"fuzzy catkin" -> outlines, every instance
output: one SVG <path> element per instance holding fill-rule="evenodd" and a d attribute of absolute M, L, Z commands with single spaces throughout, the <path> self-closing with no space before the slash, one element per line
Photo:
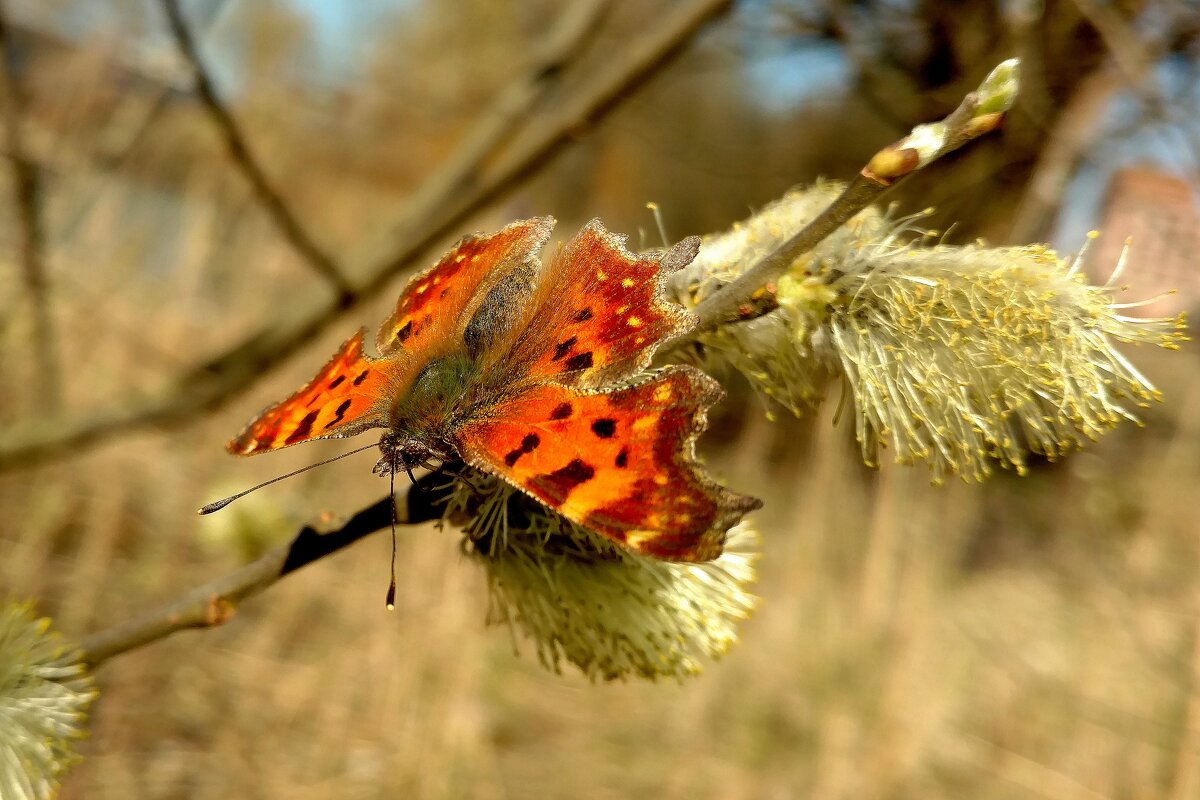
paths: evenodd
<path fill-rule="evenodd" d="M 1050 249 L 1037 245 L 1021 247 L 951 246 L 936 241 L 915 226 L 921 216 L 896 219 L 869 208 L 802 258 L 771 288 L 780 308 L 756 320 L 729 324 L 700 337 L 710 360 L 723 362 L 742 372 L 763 395 L 796 415 L 822 402 L 833 380 L 842 379 L 853 401 L 857 437 L 865 462 L 875 464 L 881 447 L 892 447 L 896 462 L 927 462 L 935 483 L 956 474 L 968 480 L 983 480 L 996 465 L 1023 472 L 1030 452 L 1056 458 L 1091 441 L 1123 419 L 1137 421 L 1136 411 L 1160 394 L 1117 347 L 1117 342 L 1154 344 L 1173 350 L 1185 339 L 1183 317 L 1143 319 L 1123 315 L 1112 286 L 1088 286 L 1082 275 Z M 695 304 L 801 228 L 829 203 L 842 187 L 826 183 L 791 193 L 731 230 L 703 241 L 699 257 L 679 279 L 681 299 Z"/>
<path fill-rule="evenodd" d="M 76 745 L 86 734 L 87 710 L 96 694 L 92 679 L 81 662 L 79 653 L 69 646 L 51 629 L 49 620 L 36 618 L 29 603 L 0 602 L 0 798 L 7 800 L 46 800 L 54 795 L 61 776 L 77 758 Z"/>
<path fill-rule="evenodd" d="M 447 510 L 448 519 L 464 522 L 465 550 L 486 568 L 489 590 L 488 621 L 524 633 L 532 642 L 542 665 L 557 672 L 566 661 L 593 679 L 683 677 L 700 673 L 706 661 L 720 657 L 737 641 L 737 624 L 751 613 L 756 601 L 748 588 L 754 582 L 757 537 L 744 522 L 730 530 L 721 557 L 701 564 L 667 562 L 635 554 L 575 524 L 492 477 L 479 474 L 458 483 Z"/>

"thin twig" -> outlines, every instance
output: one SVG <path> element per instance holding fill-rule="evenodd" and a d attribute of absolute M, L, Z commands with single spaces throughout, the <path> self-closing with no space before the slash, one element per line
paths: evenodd
<path fill-rule="evenodd" d="M 935 139 L 929 140 L 915 129 L 913 133 L 878 152 L 837 198 L 803 229 L 730 282 L 699 303 L 695 310 L 697 324 L 687 337 L 730 321 L 749 318 L 770 308 L 759 304 L 748 304 L 757 290 L 772 283 L 789 270 L 796 261 L 861 211 L 879 200 L 884 193 L 913 173 L 975 138 L 998 127 L 1002 118 L 997 113 L 980 113 L 980 96 L 973 92 L 967 95 L 956 109 L 939 124 Z M 934 126 L 920 126 L 927 131 L 935 130 Z M 668 346 L 680 343 L 672 340 Z"/>
<path fill-rule="evenodd" d="M 1074 0 L 1075 7 L 1099 34 L 1112 58 L 1112 67 L 1100 67 L 1082 80 L 1051 130 L 1016 210 L 1009 234 L 1010 241 L 1021 243 L 1042 238 L 1055 219 L 1067 183 L 1086 154 L 1105 132 L 1100 122 L 1114 95 L 1125 86 L 1135 93 L 1149 116 L 1160 117 L 1184 130 L 1187 122 L 1177 114 L 1163 92 L 1150 68 L 1161 55 L 1165 42 L 1144 42 L 1131 25 L 1114 8 L 1089 0 Z"/>
<path fill-rule="evenodd" d="M 53 415 L 61 409 L 62 395 L 61 372 L 51 311 L 44 256 L 45 239 L 41 213 L 41 188 L 38 167 L 28 155 L 22 129 L 25 104 L 22 88 L 17 77 L 19 67 L 5 8 L 0 4 L 0 79 L 4 94 L 3 121 L 12 173 L 13 201 L 17 214 L 20 239 L 20 257 L 23 277 L 33 313 L 34 331 L 35 370 L 39 411 Z"/>
<path fill-rule="evenodd" d="M 0 470 L 46 461 L 110 439 L 126 431 L 185 422 L 198 413 L 221 406 L 249 389 L 271 368 L 303 347 L 349 309 L 383 289 L 396 274 L 410 267 L 433 246 L 453 232 L 474 213 L 512 189 L 549 161 L 563 146 L 575 140 L 585 126 L 602 116 L 680 52 L 708 22 L 728 10 L 731 0 L 697 0 L 677 7 L 608 61 L 606 69 L 587 80 L 574 96 L 566 98 L 514 143 L 504 158 L 463 178 L 461 191 L 440 203 L 403 214 L 405 219 L 424 219 L 425 224 L 404 235 L 384 260 L 364 272 L 368 276 L 347 307 L 328 302 L 308 304 L 289 319 L 275 320 L 179 382 L 175 390 L 150 400 L 128 400 L 93 417 L 30 425 L 4 432 L 0 453 Z M 544 80 L 545 64 L 538 64 L 527 79 Z"/>
<path fill-rule="evenodd" d="M 347 305 L 355 291 L 332 257 L 313 240 L 269 180 L 261 166 L 251 152 L 236 120 L 218 97 L 211 78 L 200 56 L 195 42 L 179 7 L 178 0 L 162 0 L 172 33 L 179 49 L 194 73 L 196 90 L 209 115 L 222 134 L 229 154 L 237 168 L 245 177 L 270 217 L 283 235 L 309 266 L 323 278 L 338 294 L 339 304 Z"/>
<path fill-rule="evenodd" d="M 611 5 L 610 0 L 588 0 L 573 5 L 563 14 L 540 47 L 525 74 L 513 81 L 499 93 L 488 111 L 475 123 L 452 155 L 408 200 L 399 220 L 388 235 L 371 247 L 377 254 L 359 258 L 364 264 L 396 259 L 394 254 L 405 249 L 403 243 L 428 224 L 428 218 L 477 180 L 482 167 L 521 126 L 539 102 L 545 98 L 563 72 L 582 52 L 588 39 L 598 31 L 601 20 Z"/>
<path fill-rule="evenodd" d="M 1015 243 L 1025 243 L 1041 239 L 1053 223 L 1067 183 L 1084 154 L 1100 135 L 1099 122 L 1113 95 L 1123 85 L 1120 77 L 1113 69 L 1101 67 L 1083 79 L 1059 115 L 1056 123 L 1047 134 L 1046 142 L 1018 203 L 1007 239 Z"/>
<path fill-rule="evenodd" d="M 1097 31 L 1111 55 L 1115 64 L 1131 87 L 1138 87 L 1146 79 L 1153 57 L 1133 27 L 1126 21 L 1115 7 L 1090 0 L 1073 0 L 1075 6 L 1093 28 Z M 1157 91 L 1154 97 L 1148 99 L 1155 105 L 1161 107 L 1163 100 Z"/>
<path fill-rule="evenodd" d="M 247 565 L 187 593 L 178 599 L 142 616 L 87 637 L 80 644 L 85 662 L 94 667 L 117 655 L 157 641 L 181 630 L 214 627 L 230 620 L 240 602 L 261 593 L 292 572 L 345 548 L 367 535 L 390 526 L 392 519 L 392 499 L 390 495 L 361 510 L 339 527 L 322 531 L 310 525 L 300 530 L 290 543 L 274 549 Z M 418 484 L 396 497 L 397 523 L 415 524 L 438 519 L 443 515 L 441 505 L 449 491 L 445 476 L 431 474 L 419 479 Z"/>

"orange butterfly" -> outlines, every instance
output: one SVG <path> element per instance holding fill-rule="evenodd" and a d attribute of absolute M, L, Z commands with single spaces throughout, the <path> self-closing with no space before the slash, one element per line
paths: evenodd
<path fill-rule="evenodd" d="M 467 236 L 429 270 L 411 280 L 376 337 L 377 359 L 364 353 L 361 329 L 305 387 L 258 416 L 227 448 L 235 454 L 254 454 L 314 439 L 351 436 L 370 428 L 385 428 L 378 471 L 385 474 L 435 461 L 459 460 L 504 480 L 573 521 L 639 553 L 672 560 L 705 561 L 720 555 L 727 530 L 760 501 L 728 490 L 708 478 L 694 461 L 693 442 L 705 425 L 705 410 L 722 395 L 717 383 L 693 367 L 675 366 L 642 377 L 657 344 L 693 325 L 691 314 L 664 298 L 665 275 L 693 260 L 699 244 L 693 237 L 658 255 L 634 256 L 596 220 L 587 225 L 544 267 L 538 256 L 554 225 L 552 217 L 517 222 L 490 236 Z"/>

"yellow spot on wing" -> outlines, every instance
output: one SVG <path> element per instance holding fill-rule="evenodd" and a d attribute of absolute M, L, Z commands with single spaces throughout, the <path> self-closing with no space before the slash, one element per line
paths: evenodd
<path fill-rule="evenodd" d="M 622 286 L 625 288 L 632 288 L 634 285 L 634 281 L 630 278 L 626 278 L 622 280 Z"/>
<path fill-rule="evenodd" d="M 606 273 L 602 270 L 597 270 L 595 276 L 597 281 L 604 281 L 607 277 Z"/>
<path fill-rule="evenodd" d="M 627 325 L 634 328 L 640 327 L 644 322 L 638 317 L 632 314 L 627 320 Z"/>

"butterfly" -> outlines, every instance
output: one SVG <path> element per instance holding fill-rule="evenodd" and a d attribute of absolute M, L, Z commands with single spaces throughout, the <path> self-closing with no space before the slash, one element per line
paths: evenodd
<path fill-rule="evenodd" d="M 726 531 L 760 501 L 728 490 L 708 477 L 694 459 L 694 441 L 706 425 L 706 410 L 723 395 L 715 380 L 685 364 L 645 373 L 658 344 L 693 327 L 692 315 L 665 296 L 667 274 L 691 262 L 700 244 L 694 237 L 663 251 L 635 256 L 596 219 L 585 226 L 545 264 L 538 258 L 555 224 L 550 216 L 512 223 L 494 234 L 466 236 L 428 270 L 412 278 L 374 339 L 378 357 L 364 353 L 364 329 L 348 340 L 314 378 L 287 399 L 263 411 L 226 448 L 237 455 L 256 454 L 315 439 L 351 436 L 373 428 L 384 428 L 378 472 L 388 474 L 435 462 L 459 461 L 505 481 L 574 522 L 637 553 L 668 560 L 705 562 L 721 554 Z"/>

